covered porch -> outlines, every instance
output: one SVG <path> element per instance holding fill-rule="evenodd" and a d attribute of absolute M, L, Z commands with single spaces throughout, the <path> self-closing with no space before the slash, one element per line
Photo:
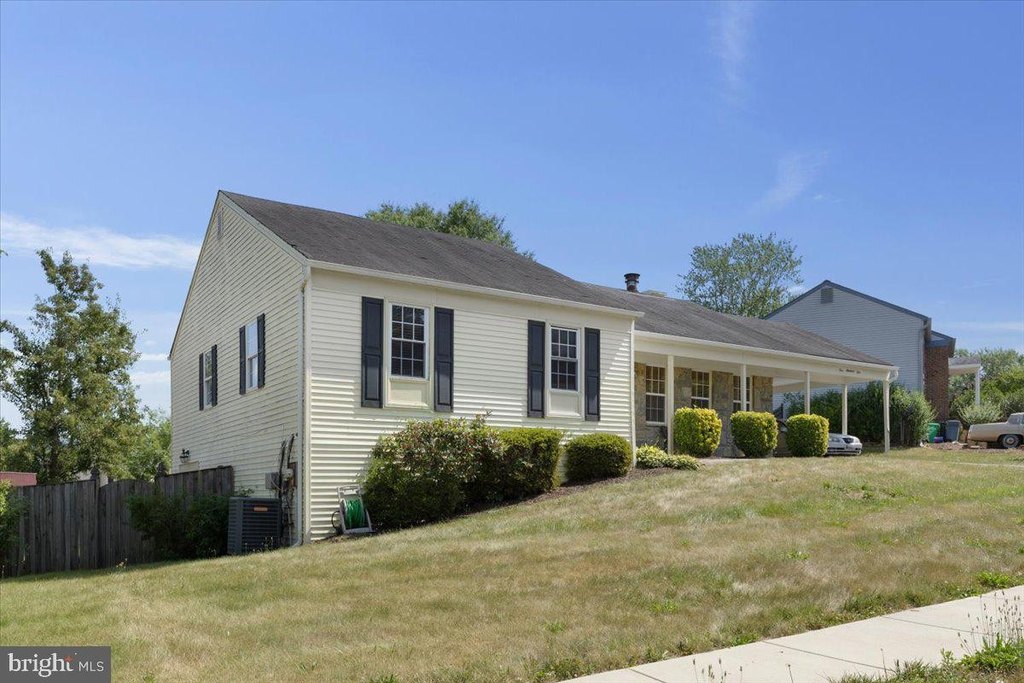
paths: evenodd
<path fill-rule="evenodd" d="M 716 455 L 730 457 L 740 454 L 731 441 L 729 418 L 734 411 L 745 410 L 771 412 L 774 392 L 802 391 L 804 395 L 804 411 L 809 413 L 811 390 L 819 388 L 839 388 L 842 392 L 842 425 L 830 425 L 832 431 L 848 432 L 847 390 L 849 385 L 878 380 L 883 383 L 884 448 L 888 452 L 890 443 L 889 387 L 896 378 L 896 369 L 890 366 L 678 337 L 656 333 L 637 331 L 635 335 L 634 358 L 634 445 L 655 444 L 664 446 L 669 453 L 673 450 L 673 413 L 680 407 L 702 407 L 715 409 L 723 423 L 721 444 Z"/>

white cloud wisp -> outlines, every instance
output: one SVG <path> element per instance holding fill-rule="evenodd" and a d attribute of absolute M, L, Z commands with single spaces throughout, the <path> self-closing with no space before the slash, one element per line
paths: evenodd
<path fill-rule="evenodd" d="M 156 268 L 189 269 L 193 267 L 199 254 L 199 245 L 173 236 L 159 235 L 148 237 L 136 237 L 99 227 L 69 228 L 57 228 L 46 226 L 9 214 L 0 214 L 0 242 L 5 249 L 31 251 L 42 249 L 52 249 L 57 253 L 68 251 L 77 259 L 84 260 L 94 264 L 136 270 Z"/>

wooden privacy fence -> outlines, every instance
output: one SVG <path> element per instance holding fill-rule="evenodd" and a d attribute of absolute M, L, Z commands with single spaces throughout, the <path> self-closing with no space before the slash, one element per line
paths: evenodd
<path fill-rule="evenodd" d="M 25 501 L 18 528 L 20 543 L 16 542 L 3 559 L 3 576 L 13 576 L 48 572 L 112 567 L 121 563 L 136 564 L 154 561 L 152 542 L 143 539 L 140 533 L 131 527 L 127 502 L 132 495 L 153 495 L 155 489 L 168 496 L 181 494 L 187 499 L 200 494 L 230 495 L 233 490 L 233 467 L 225 466 L 158 477 L 154 482 L 130 480 L 108 481 L 97 479 L 60 484 L 15 488 L 12 495 Z"/>

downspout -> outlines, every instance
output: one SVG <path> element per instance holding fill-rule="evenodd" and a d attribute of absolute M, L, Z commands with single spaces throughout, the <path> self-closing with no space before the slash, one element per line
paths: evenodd
<path fill-rule="evenodd" d="M 630 432 L 630 439 L 633 453 L 632 464 L 635 468 L 636 462 L 636 433 L 635 418 L 636 414 L 635 391 L 635 319 L 630 321 L 630 349 L 629 366 L 630 422 L 629 426 Z"/>
<path fill-rule="evenodd" d="M 309 438 L 307 426 L 307 371 L 308 355 L 307 351 L 308 327 L 309 287 L 311 280 L 311 268 L 307 263 L 304 267 L 303 279 L 299 289 L 299 297 L 298 352 L 299 356 L 298 371 L 298 432 L 300 446 L 296 470 L 298 481 L 294 483 L 296 495 L 295 533 L 292 542 L 292 547 L 303 544 L 308 528 L 306 511 L 307 493 L 307 480 L 306 469 Z"/>

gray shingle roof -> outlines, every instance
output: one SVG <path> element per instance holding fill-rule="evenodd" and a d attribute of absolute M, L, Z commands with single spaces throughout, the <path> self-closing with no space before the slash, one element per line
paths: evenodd
<path fill-rule="evenodd" d="M 540 296 L 643 313 L 635 325 L 638 330 L 779 351 L 887 365 L 887 363 L 787 323 L 718 313 L 682 299 L 637 294 L 614 288 L 580 282 L 510 250 L 488 242 L 380 222 L 336 212 L 294 205 L 227 192 L 222 194 L 304 256 L 312 260 Z"/>

